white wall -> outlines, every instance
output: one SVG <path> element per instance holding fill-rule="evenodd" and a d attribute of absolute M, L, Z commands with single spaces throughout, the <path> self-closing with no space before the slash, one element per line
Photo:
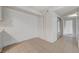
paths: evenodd
<path fill-rule="evenodd" d="M 0 20 L 2 20 L 2 7 L 0 7 Z"/>
<path fill-rule="evenodd" d="M 0 29 L 3 28 L 5 28 L 5 31 L 3 31 L 0 33 L 2 36 L 2 40 L 3 46 L 2 44 L 3 47 L 13 43 L 20 42 L 21 41 L 30 39 L 35 37 L 39 37 L 47 41 L 51 42 L 55 42 L 57 39 L 57 15 L 53 12 L 49 10 L 49 11 L 44 17 L 42 16 L 35 16 L 28 13 L 24 13 L 19 11 L 11 10 L 13 9 L 4 8 L 3 11 L 3 17 L 4 15 L 3 20 L 5 21 L 1 22 L 0 23 Z"/>
<path fill-rule="evenodd" d="M 15 39 L 14 42 L 12 42 L 10 38 L 6 41 L 6 38 L 4 39 L 5 41 L 3 42 L 5 42 L 4 45 L 4 46 L 10 44 L 11 44 L 11 42 L 14 43 L 15 42 L 26 40 L 36 37 L 38 37 L 38 30 L 37 32 L 38 28 L 37 30 L 38 24 L 38 17 L 27 13 L 28 14 L 24 13 L 10 9 L 6 8 L 5 7 L 3 11 L 5 12 L 3 13 L 4 17 L 3 20 L 4 18 L 4 23 L 3 21 L 0 25 L 0 29 L 5 26 L 5 32 L 10 35 L 12 39 L 14 38 Z M 7 35 L 3 36 L 6 37 Z M 7 42 L 8 40 L 9 42 Z M 3 25 L 2 26 L 2 24 L 3 24 Z M 5 34 L 5 33 L 4 32 L 4 34 Z M 8 36 L 8 37 L 9 37 L 10 36 Z"/>
<path fill-rule="evenodd" d="M 47 14 L 43 17 L 41 17 L 40 21 L 39 19 L 40 27 L 39 25 L 40 29 L 39 27 L 40 33 L 39 32 L 40 36 L 40 37 L 47 41 L 51 42 L 55 42 L 57 39 L 57 16 L 53 11 L 49 10 Z"/>
<path fill-rule="evenodd" d="M 76 32 L 77 38 L 79 41 L 79 12 L 77 12 L 77 16 L 78 15 L 76 19 Z"/>
<path fill-rule="evenodd" d="M 78 15 L 76 19 L 76 40 L 78 40 L 78 43 L 77 41 L 78 45 L 78 49 L 79 47 L 79 12 L 77 12 L 77 16 Z"/>

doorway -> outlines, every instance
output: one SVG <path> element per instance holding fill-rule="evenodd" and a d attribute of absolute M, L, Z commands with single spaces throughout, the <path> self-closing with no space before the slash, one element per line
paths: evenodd
<path fill-rule="evenodd" d="M 63 21 L 59 16 L 57 19 L 57 39 L 61 38 L 63 35 Z"/>
<path fill-rule="evenodd" d="M 64 21 L 63 28 L 63 35 L 67 37 L 73 37 L 74 33 L 73 32 L 73 20 L 64 20 L 63 23 Z"/>

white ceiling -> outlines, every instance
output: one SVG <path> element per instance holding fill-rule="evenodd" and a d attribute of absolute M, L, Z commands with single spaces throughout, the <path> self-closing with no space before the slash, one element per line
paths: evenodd
<path fill-rule="evenodd" d="M 66 16 L 70 14 L 72 14 L 76 12 L 77 12 L 77 10 L 78 6 L 65 6 L 65 7 L 58 9 L 55 10 L 56 13 L 61 16 Z"/>
<path fill-rule="evenodd" d="M 42 12 L 46 9 L 51 9 L 51 10 L 56 12 L 59 16 L 65 16 L 70 14 L 76 12 L 76 8 L 77 10 L 78 6 L 31 6 L 28 8 L 30 8 L 39 12 Z"/>
<path fill-rule="evenodd" d="M 28 11 L 33 13 L 40 14 L 40 15 L 46 10 L 50 9 L 55 12 L 60 16 L 65 16 L 70 14 L 76 12 L 76 9 L 79 7 L 77 6 L 13 6 L 15 7 L 10 7 L 12 8 L 20 10 L 19 9 L 26 11 L 27 9 Z"/>
<path fill-rule="evenodd" d="M 48 6 L 29 6 L 29 8 L 31 8 L 37 11 L 42 12 L 43 10 L 48 8 Z"/>
<path fill-rule="evenodd" d="M 46 10 L 50 9 L 55 10 L 59 8 L 62 8 L 62 6 L 28 6 L 30 8 L 37 11 L 42 13 L 43 12 Z M 25 7 L 27 8 L 27 6 Z"/>

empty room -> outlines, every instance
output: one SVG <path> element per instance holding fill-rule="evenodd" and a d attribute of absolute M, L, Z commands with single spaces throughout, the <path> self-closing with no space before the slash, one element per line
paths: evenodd
<path fill-rule="evenodd" d="M 0 52 L 3 53 L 78 53 L 79 51 L 79 42 L 78 38 L 79 40 L 78 34 L 79 36 L 79 7 L 77 6 L 0 6 Z"/>

